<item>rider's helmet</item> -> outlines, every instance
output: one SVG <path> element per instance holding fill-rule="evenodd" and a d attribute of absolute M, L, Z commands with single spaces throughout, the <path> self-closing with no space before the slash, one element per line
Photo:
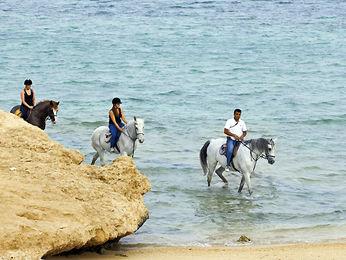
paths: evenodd
<path fill-rule="evenodd" d="M 25 87 L 26 86 L 29 86 L 30 85 L 31 87 L 32 83 L 31 79 L 26 79 L 24 82 Z"/>
<path fill-rule="evenodd" d="M 113 105 L 118 104 L 122 104 L 121 100 L 119 99 L 121 98 L 115 97 L 117 98 L 113 98 L 112 103 Z"/>

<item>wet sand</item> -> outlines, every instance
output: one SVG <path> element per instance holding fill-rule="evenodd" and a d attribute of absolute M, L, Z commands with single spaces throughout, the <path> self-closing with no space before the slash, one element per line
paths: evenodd
<path fill-rule="evenodd" d="M 271 259 L 276 260 L 280 259 L 305 260 L 314 260 L 318 259 L 325 260 L 331 259 L 336 260 L 346 260 L 346 242 L 340 243 L 303 244 L 301 244 L 265 246 L 255 246 L 231 247 L 208 247 L 204 248 L 198 247 L 159 247 L 129 248 L 122 248 L 116 251 L 104 251 L 102 255 L 94 253 L 85 253 L 81 255 L 53 257 L 47 258 L 51 260 L 74 259 L 122 259 L 141 260 L 145 259 L 166 260 L 187 259 L 202 260 L 217 259 L 215 260 L 228 259 L 246 260 L 253 259 Z"/>

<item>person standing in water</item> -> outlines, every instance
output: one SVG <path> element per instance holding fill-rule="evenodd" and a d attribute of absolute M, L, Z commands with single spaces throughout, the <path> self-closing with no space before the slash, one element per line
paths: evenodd
<path fill-rule="evenodd" d="M 111 147 L 111 152 L 115 152 L 115 148 L 116 149 L 120 152 L 118 147 L 116 145 L 122 132 L 124 127 L 127 122 L 123 111 L 121 107 L 122 102 L 121 102 L 120 98 L 116 97 L 112 101 L 113 106 L 109 112 L 109 129 L 111 133 L 111 137 L 110 141 Z"/>
<path fill-rule="evenodd" d="M 21 102 L 20 110 L 22 114 L 22 118 L 25 120 L 27 120 L 31 112 L 31 111 L 35 105 L 36 101 L 35 100 L 35 94 L 32 88 L 31 89 L 32 83 L 33 82 L 29 79 L 26 79 L 24 82 L 24 87 L 21 92 L 20 94 Z"/>
<path fill-rule="evenodd" d="M 229 171 L 233 157 L 233 149 L 237 142 L 239 142 L 243 140 L 247 133 L 247 130 L 245 122 L 241 119 L 240 120 L 241 114 L 241 110 L 239 109 L 235 109 L 234 112 L 233 118 L 229 119 L 226 123 L 224 127 L 224 132 L 227 136 L 227 152 L 226 150 L 227 162 L 226 171 Z"/>

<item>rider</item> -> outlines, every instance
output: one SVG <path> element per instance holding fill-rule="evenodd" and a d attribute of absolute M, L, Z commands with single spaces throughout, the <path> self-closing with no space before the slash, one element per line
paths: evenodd
<path fill-rule="evenodd" d="M 31 88 L 32 82 L 30 79 L 26 79 L 24 82 L 24 87 L 21 92 L 20 95 L 21 99 L 21 103 L 20 110 L 22 114 L 23 119 L 26 120 L 29 116 L 31 111 L 35 105 L 35 95 L 33 89 Z"/>
<path fill-rule="evenodd" d="M 123 111 L 121 107 L 122 102 L 121 102 L 120 98 L 116 97 L 117 98 L 113 98 L 112 102 L 113 106 L 109 112 L 109 129 L 111 133 L 111 141 L 110 139 L 111 147 L 111 152 L 115 152 L 115 147 L 118 151 L 119 150 L 116 146 L 117 143 L 119 139 L 121 132 L 123 132 L 124 127 L 127 122 Z"/>
<path fill-rule="evenodd" d="M 227 150 L 226 154 L 227 158 L 227 162 L 226 171 L 230 171 L 230 164 L 233 158 L 233 149 L 237 142 L 242 141 L 246 135 L 247 134 L 247 130 L 245 122 L 241 119 L 240 120 L 241 114 L 241 110 L 239 109 L 235 109 L 234 112 L 234 117 L 231 119 L 227 120 L 227 121 L 224 127 L 224 132 L 227 136 Z"/>

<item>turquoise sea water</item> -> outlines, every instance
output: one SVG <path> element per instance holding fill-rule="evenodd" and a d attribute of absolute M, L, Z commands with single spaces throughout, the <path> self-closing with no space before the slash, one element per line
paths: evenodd
<path fill-rule="evenodd" d="M 150 218 L 135 235 L 122 239 L 124 244 L 195 245 L 233 245 L 240 234 L 245 234 L 258 244 L 324 240 L 346 238 L 346 89 L 346 2 L 341 0 L 259 1 L 153 1 L 95 1 L 58 0 L 54 1 L 0 0 L 0 109 L 7 110 L 19 103 L 19 92 L 26 77 L 33 80 L 38 99 L 55 99 L 61 102 L 58 124 L 54 126 L 48 124 L 46 131 L 54 139 L 85 154 L 87 164 L 91 161 L 93 151 L 90 145 L 91 132 L 98 126 L 107 124 L 107 113 L 113 97 L 120 96 L 128 118 L 136 116 L 145 118 L 146 142 L 138 146 L 135 158 L 138 167 L 152 182 L 152 191 L 144 198 L 150 211 Z M 220 180 L 215 176 L 209 189 L 199 164 L 198 153 L 204 142 L 210 138 L 221 137 L 226 119 L 230 118 L 235 107 L 241 108 L 249 130 L 248 138 L 278 137 L 277 160 L 273 166 L 261 161 L 252 180 L 255 193 L 251 197 L 245 192 L 237 194 L 240 176 L 226 175 L 230 182 L 229 189 L 224 189 Z"/>

